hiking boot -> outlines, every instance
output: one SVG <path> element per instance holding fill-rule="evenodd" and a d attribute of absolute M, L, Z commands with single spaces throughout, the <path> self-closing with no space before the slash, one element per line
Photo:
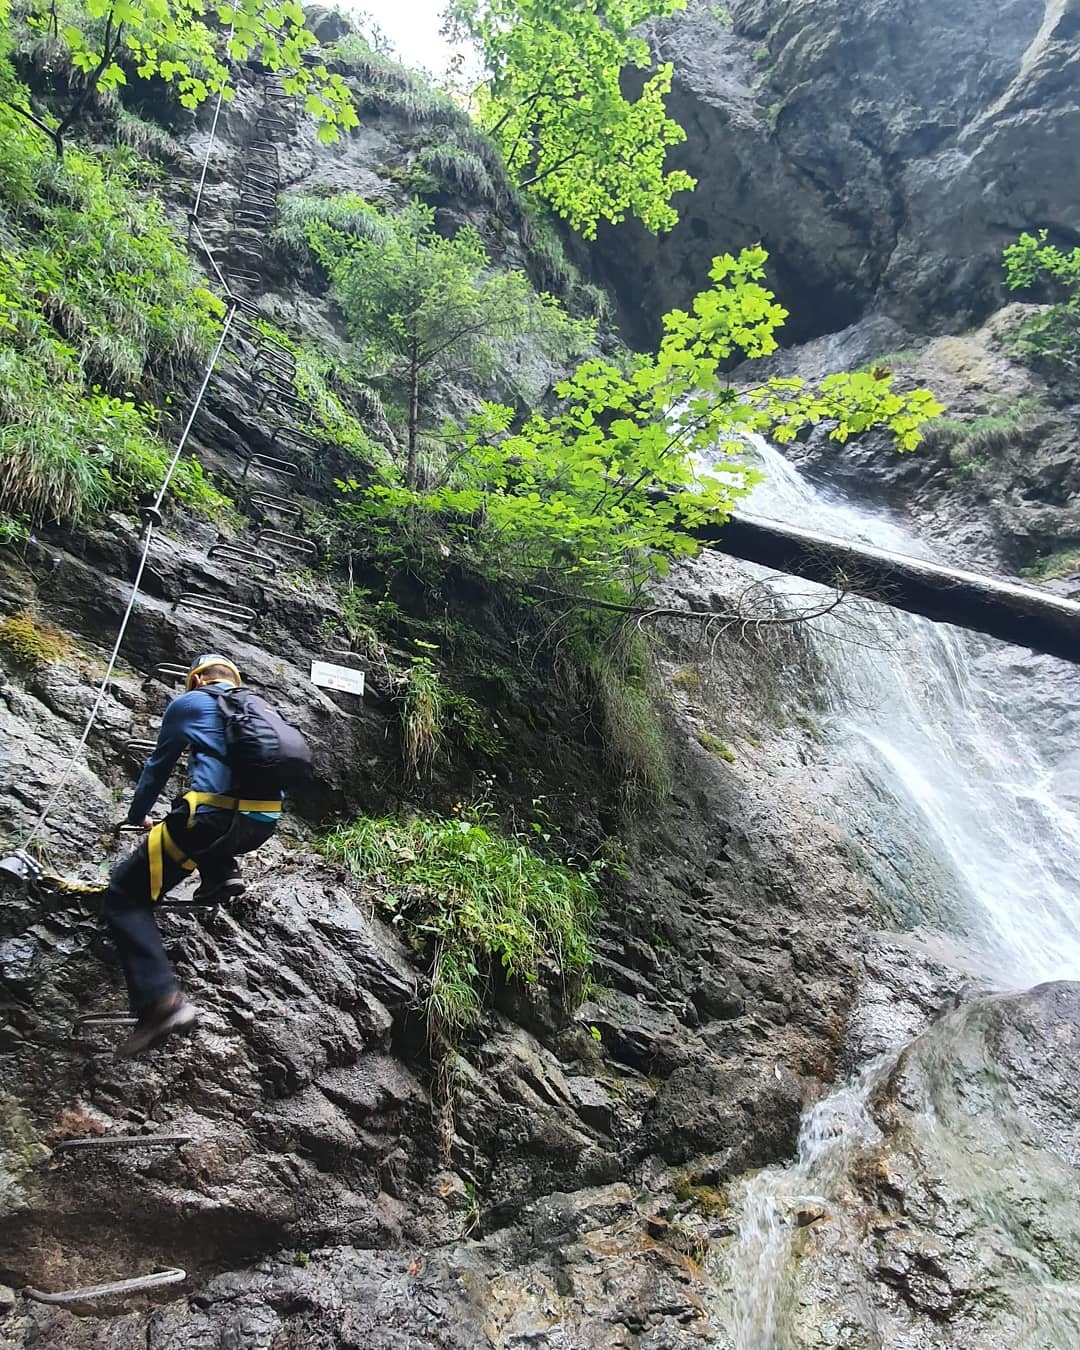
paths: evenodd
<path fill-rule="evenodd" d="M 127 1058 L 138 1054 L 160 1043 L 172 1035 L 190 1031 L 198 1021 L 198 1010 L 182 993 L 178 992 L 157 1002 L 141 1014 L 132 1034 L 117 1047 L 116 1058 Z"/>
<path fill-rule="evenodd" d="M 239 865 L 234 862 L 231 869 L 225 874 L 202 879 L 199 886 L 193 894 L 191 903 L 203 903 L 226 902 L 237 900 L 245 894 L 246 888 Z"/>

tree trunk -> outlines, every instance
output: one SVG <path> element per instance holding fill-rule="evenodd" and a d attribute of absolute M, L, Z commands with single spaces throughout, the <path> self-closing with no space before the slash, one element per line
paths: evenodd
<path fill-rule="evenodd" d="M 418 339 L 414 337 L 412 343 L 410 354 L 409 385 L 408 444 L 406 472 L 406 486 L 410 489 L 416 489 L 418 478 L 417 448 L 419 413 L 419 376 L 420 372 Z"/>
<path fill-rule="evenodd" d="M 1080 604 L 1043 589 L 943 566 L 905 555 L 837 540 L 805 529 L 741 513 L 722 526 L 701 525 L 690 532 L 709 547 L 734 557 L 853 593 L 937 621 L 976 631 L 1009 643 L 1080 664 Z"/>

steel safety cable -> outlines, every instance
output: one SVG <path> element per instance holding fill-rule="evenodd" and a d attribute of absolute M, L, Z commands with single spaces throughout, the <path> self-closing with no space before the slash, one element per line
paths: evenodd
<path fill-rule="evenodd" d="M 202 404 L 236 312 L 235 305 L 229 308 L 213 354 L 206 368 L 188 418 L 154 503 L 148 510 L 141 552 L 130 594 L 109 659 L 94 702 L 79 740 L 68 761 L 64 771 L 34 824 L 19 846 L 24 849 L 36 838 L 68 781 L 86 745 L 106 695 L 134 609 L 148 561 L 157 515 Z"/>

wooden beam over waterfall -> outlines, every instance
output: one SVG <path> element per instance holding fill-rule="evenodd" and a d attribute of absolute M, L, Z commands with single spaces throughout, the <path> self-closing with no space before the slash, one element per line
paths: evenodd
<path fill-rule="evenodd" d="M 722 526 L 702 526 L 692 531 L 707 546 L 728 555 L 848 592 L 937 621 L 976 631 L 1007 642 L 1080 664 L 1080 604 L 1036 587 L 952 568 L 861 544 L 853 544 L 795 526 L 740 513 Z"/>

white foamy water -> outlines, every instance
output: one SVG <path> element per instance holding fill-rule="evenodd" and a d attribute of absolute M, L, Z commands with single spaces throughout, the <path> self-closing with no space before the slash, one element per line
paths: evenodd
<path fill-rule="evenodd" d="M 891 609 L 860 604 L 855 630 L 842 616 L 817 621 L 830 711 L 828 737 L 834 752 L 856 759 L 864 773 L 905 804 L 924 829 L 921 842 L 955 881 L 966 911 L 965 933 L 982 949 L 985 965 L 1000 986 L 1022 988 L 1050 979 L 1080 978 L 1080 811 L 1053 791 L 1055 760 L 1072 748 L 1058 744 L 1051 725 L 1038 737 L 1020 716 L 1027 695 L 1023 686 L 984 660 L 991 641 Z M 767 477 L 751 498 L 754 513 L 914 556 L 929 557 L 927 549 L 897 524 L 816 490 L 770 445 L 755 442 Z M 772 584 L 780 593 L 805 595 L 814 589 L 806 582 L 778 577 Z"/>
<path fill-rule="evenodd" d="M 856 627 L 840 613 L 814 622 L 829 711 L 825 727 L 826 753 L 857 765 L 866 782 L 877 786 L 875 810 L 885 812 L 893 801 L 895 819 L 881 821 L 880 837 L 887 847 L 902 851 L 912 832 L 956 890 L 956 925 L 982 953 L 982 964 L 1001 988 L 1021 988 L 1055 978 L 1080 979 L 1080 812 L 1053 791 L 1055 760 L 1074 748 L 1059 744 L 1053 725 L 1034 729 L 1025 717 L 1024 662 L 993 663 L 990 641 L 880 606 L 859 605 Z M 803 1117 L 796 1163 L 762 1171 L 733 1195 L 739 1225 L 726 1269 L 727 1325 L 735 1350 L 786 1350 L 798 1341 L 793 1284 L 799 1225 L 842 1207 L 849 1169 L 881 1136 L 868 1108 L 874 1092 L 900 1054 L 896 1052 L 865 1067 L 855 1081 L 832 1093 Z M 754 442 L 767 478 L 751 498 L 753 513 L 902 553 L 928 557 L 928 550 L 896 523 L 813 488 L 773 447 Z M 774 576 L 769 584 L 792 605 L 823 592 L 802 581 Z M 876 1314 L 867 1307 L 863 1326 L 876 1333 Z M 1071 1340 L 1051 1339 L 1045 1344 L 1067 1346 Z"/>

